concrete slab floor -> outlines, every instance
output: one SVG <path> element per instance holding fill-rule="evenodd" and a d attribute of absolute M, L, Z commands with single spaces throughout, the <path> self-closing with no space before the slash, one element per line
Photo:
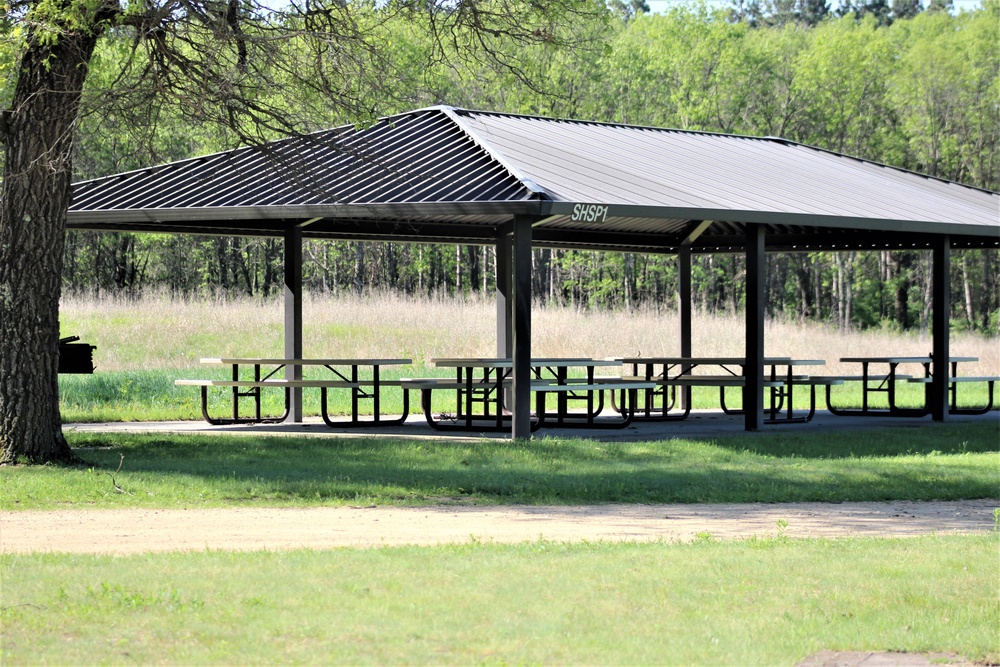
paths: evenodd
<path fill-rule="evenodd" d="M 422 415 L 410 415 L 405 424 L 396 426 L 368 426 L 360 428 L 330 428 L 318 418 L 307 418 L 301 423 L 292 423 L 214 426 L 203 421 L 70 423 L 64 425 L 64 431 L 83 433 L 170 433 L 329 437 L 371 437 L 461 440 L 502 440 L 511 438 L 509 433 L 475 432 L 463 433 L 435 431 L 428 426 Z M 535 432 L 534 437 L 586 438 L 603 441 L 634 441 L 745 435 L 742 417 L 727 415 L 718 410 L 696 410 L 685 420 L 673 422 L 636 422 L 624 429 L 604 428 L 569 428 L 547 427 Z M 765 437 L 774 433 L 797 433 L 820 434 L 834 430 L 914 429 L 934 425 L 930 417 L 917 418 L 867 417 L 840 417 L 818 410 L 813 420 L 803 424 L 768 425 L 755 435 Z M 987 422 L 997 425 L 1000 445 L 1000 411 L 993 411 L 984 415 L 949 416 L 950 423 Z M 602 418 L 600 422 L 613 423 Z"/>

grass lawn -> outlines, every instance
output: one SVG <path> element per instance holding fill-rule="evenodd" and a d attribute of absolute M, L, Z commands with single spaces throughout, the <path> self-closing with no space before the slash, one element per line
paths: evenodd
<path fill-rule="evenodd" d="M 734 542 L 697 541 L 689 544 L 578 544 L 536 543 L 249 553 L 210 552 L 116 557 L 48 555 L 0 556 L 3 583 L 3 664 L 273 664 L 277 663 L 366 664 L 792 664 L 822 649 L 955 652 L 975 661 L 1000 659 L 1000 604 L 996 595 L 998 536 L 991 534 L 965 537 L 931 537 L 900 540 L 789 540 L 781 537 Z"/>
<path fill-rule="evenodd" d="M 688 543 L 630 544 L 545 542 L 312 551 L 163 553 L 124 557 L 41 554 L 0 556 L 0 661 L 3 665 L 120 663 L 223 664 L 321 663 L 326 664 L 793 664 L 821 650 L 946 652 L 989 663 L 1000 659 L 1000 536 L 988 535 L 882 539 L 792 540 L 781 536 L 720 543 L 707 537 Z M 546 438 L 528 442 L 118 434 L 67 434 L 85 466 L 0 467 L 0 509 L 269 506 L 463 503 L 758 502 L 1000 498 L 1000 435 L 996 421 L 815 434 L 792 430 L 701 439 L 622 443 Z"/>
<path fill-rule="evenodd" d="M 954 653 L 984 663 L 1000 662 L 1000 533 L 984 535 L 892 539 L 790 540 L 782 536 L 721 543 L 707 538 L 684 544 L 564 544 L 547 542 L 311 551 L 162 553 L 124 557 L 41 554 L 0 556 L 0 664 L 471 664 L 793 664 L 823 649 Z M 67 434 L 85 466 L 0 467 L 0 510 L 470 503 L 528 504 L 841 501 L 1000 498 L 1000 433 L 996 423 L 926 424 L 917 428 L 811 434 L 793 430 L 715 438 L 624 443 L 545 438 L 525 442 L 96 434 Z M 199 366 L 198 356 L 280 356 L 281 306 L 276 303 L 192 303 L 164 300 L 62 304 L 63 330 L 98 346 L 96 375 L 60 377 L 61 412 L 65 421 L 200 419 L 198 390 L 173 385 L 175 378 L 227 378 L 228 368 Z M 314 357 L 411 357 L 414 367 L 383 369 L 384 377 L 450 375 L 427 365 L 428 357 L 488 355 L 495 347 L 494 303 L 440 303 L 366 299 L 309 300 L 305 348 Z M 650 356 L 669 354 L 675 315 L 659 313 L 582 313 L 566 308 L 537 308 L 533 346 L 536 356 L 604 356 L 641 350 Z M 834 361 L 840 356 L 923 355 L 930 348 L 926 338 L 873 331 L 846 334 L 822 327 L 769 322 L 770 355 L 828 359 L 822 374 L 855 373 Z M 700 356 L 742 356 L 741 320 L 695 315 Z M 996 374 L 996 339 L 955 335 L 953 352 L 982 358 L 962 374 Z M 862 399 L 857 385 L 834 388 L 837 406 L 858 406 Z M 900 405 L 921 405 L 924 388 L 900 382 Z M 717 389 L 695 390 L 694 407 L 719 407 Z M 963 387 L 962 405 L 982 405 L 986 387 Z M 346 392 L 332 392 L 332 413 L 349 410 Z M 306 391 L 306 414 L 319 414 L 318 393 Z M 281 412 L 280 391 L 265 399 L 266 412 Z M 397 390 L 382 403 L 386 414 L 400 410 Z M 225 415 L 228 395 L 219 390 L 212 409 Z"/>
<path fill-rule="evenodd" d="M 954 424 L 922 424 L 919 428 L 813 433 L 789 431 L 698 439 L 618 443 L 582 439 L 539 438 L 528 442 L 358 438 L 68 433 L 68 439 L 87 466 L 0 467 L 0 509 L 233 506 L 256 505 L 488 503 L 567 504 L 616 502 L 673 503 L 840 501 L 993 498 L 1000 496 L 1000 433 L 996 422 L 967 422 Z M 110 473 L 121 489 L 116 492 Z"/>

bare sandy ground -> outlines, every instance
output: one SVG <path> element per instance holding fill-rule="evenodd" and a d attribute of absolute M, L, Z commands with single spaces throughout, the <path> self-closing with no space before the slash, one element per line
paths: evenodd
<path fill-rule="evenodd" d="M 457 543 L 473 541 L 511 543 L 543 539 L 557 541 L 687 541 L 708 535 L 716 539 L 735 539 L 782 534 L 792 538 L 819 537 L 904 537 L 931 534 L 964 534 L 996 530 L 994 510 L 1000 506 L 1000 499 L 946 502 L 820 503 L 702 505 L 508 506 L 501 507 L 437 506 L 418 508 L 388 507 L 362 507 L 94 510 L 26 511 L 0 513 L 0 553 L 61 552 L 125 555 L 152 551 L 316 549 Z"/>

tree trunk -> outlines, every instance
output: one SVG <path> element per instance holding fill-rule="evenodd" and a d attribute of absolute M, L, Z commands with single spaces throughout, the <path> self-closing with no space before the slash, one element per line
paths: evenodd
<path fill-rule="evenodd" d="M 912 265 L 912 256 L 908 251 L 903 251 L 898 254 L 895 270 L 898 280 L 895 292 L 895 310 L 896 318 L 902 330 L 906 330 L 910 327 L 909 312 L 909 300 L 910 278 L 909 272 Z"/>
<path fill-rule="evenodd" d="M 847 258 L 844 289 L 845 302 L 844 321 L 844 326 L 846 331 L 850 331 L 853 327 L 853 291 L 854 283 L 855 265 L 857 254 L 856 252 L 849 252 Z"/>
<path fill-rule="evenodd" d="M 27 48 L 21 60 L 18 81 L 10 109 L 4 112 L 0 125 L 5 151 L 0 222 L 0 464 L 24 460 L 34 462 L 69 461 L 75 458 L 62 433 L 58 396 L 58 314 L 67 212 L 71 195 L 71 162 L 74 127 L 88 64 L 96 43 L 96 35 L 64 32 L 55 44 L 43 46 L 30 34 Z"/>
<path fill-rule="evenodd" d="M 845 293 L 848 288 L 845 273 L 845 266 L 842 252 L 835 253 L 836 273 L 836 278 L 835 282 L 837 306 L 837 324 L 840 331 L 846 331 L 848 327 L 847 322 L 847 301 Z"/>
<path fill-rule="evenodd" d="M 808 261 L 808 257 L 803 253 L 798 253 L 795 257 L 795 272 L 798 302 L 798 317 L 800 321 L 808 320 L 811 316 L 813 311 L 812 306 L 813 295 L 810 286 L 810 273 Z"/>
<path fill-rule="evenodd" d="M 354 278 L 353 282 L 354 290 L 357 295 L 362 295 L 364 288 L 365 262 L 364 244 L 360 242 L 353 243 L 355 251 Z"/>
<path fill-rule="evenodd" d="M 967 320 L 970 328 L 974 330 L 976 325 L 971 282 L 969 278 L 969 273 L 968 252 L 963 252 L 961 258 L 961 266 L 963 285 L 963 289 L 965 308 Z"/>

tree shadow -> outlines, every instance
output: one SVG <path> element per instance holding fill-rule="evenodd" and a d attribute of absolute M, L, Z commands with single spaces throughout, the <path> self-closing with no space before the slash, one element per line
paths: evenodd
<path fill-rule="evenodd" d="M 504 440 L 461 441 L 371 438 L 314 438 L 195 435 L 172 436 L 96 435 L 73 438 L 77 453 L 98 469 L 113 472 L 126 455 L 119 480 L 153 480 L 200 484 L 217 497 L 246 502 L 328 502 L 350 500 L 405 503 L 438 502 L 498 504 L 699 503 L 946 499 L 996 497 L 998 489 L 995 475 L 984 474 L 981 460 L 955 458 L 966 453 L 998 451 L 995 423 L 982 427 L 966 425 L 923 425 L 918 432 L 902 429 L 817 435 L 791 432 L 637 442 L 541 438 L 523 444 Z"/>

